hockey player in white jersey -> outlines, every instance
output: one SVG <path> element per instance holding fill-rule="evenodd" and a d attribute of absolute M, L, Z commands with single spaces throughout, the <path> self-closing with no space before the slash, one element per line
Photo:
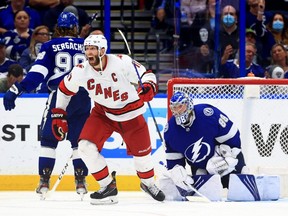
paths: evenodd
<path fill-rule="evenodd" d="M 70 74 L 66 76 L 60 84 L 58 90 L 56 108 L 64 113 L 70 100 L 71 96 L 77 93 L 80 87 L 85 88 L 89 94 L 90 98 L 96 103 L 81 132 L 79 139 L 79 154 L 93 176 L 100 186 L 99 190 L 91 194 L 91 204 L 108 204 L 117 203 L 117 190 L 115 176 L 115 171 L 109 174 L 109 169 L 105 160 L 101 153 L 104 143 L 114 131 L 119 133 L 122 137 L 127 147 L 127 154 L 133 156 L 136 172 L 141 181 L 140 188 L 158 201 L 163 201 L 165 197 L 164 193 L 156 187 L 154 180 L 154 171 L 153 162 L 151 156 L 151 148 L 150 137 L 148 127 L 142 114 L 145 112 L 144 102 L 152 100 L 157 91 L 156 77 L 151 71 L 147 71 L 144 66 L 133 60 L 128 55 L 120 55 L 106 54 L 107 46 L 106 38 L 102 35 L 89 35 L 84 42 L 85 54 L 88 60 L 74 67 Z M 64 116 L 54 121 L 54 130 L 67 132 L 67 122 Z M 136 90 L 135 85 L 138 86 L 139 80 L 134 65 L 137 67 L 143 85 Z"/>

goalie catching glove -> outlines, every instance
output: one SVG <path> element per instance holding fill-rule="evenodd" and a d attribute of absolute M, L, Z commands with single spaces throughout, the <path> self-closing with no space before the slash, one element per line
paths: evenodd
<path fill-rule="evenodd" d="M 59 141 L 61 141 L 65 139 L 66 134 L 68 131 L 67 116 L 67 112 L 62 109 L 58 108 L 54 108 L 53 107 L 51 116 L 52 120 L 52 131 L 55 138 Z"/>
<path fill-rule="evenodd" d="M 228 145 L 222 144 L 220 146 L 216 146 L 215 149 L 215 153 L 213 157 L 209 159 L 206 166 L 206 170 L 207 170 L 209 174 L 219 174 L 221 177 L 226 175 L 230 173 L 235 170 L 235 167 L 238 163 L 237 155 L 242 151 L 238 148 L 233 148 L 231 149 Z"/>
<path fill-rule="evenodd" d="M 157 87 L 155 83 L 151 81 L 147 81 L 145 82 L 144 82 L 142 86 L 138 87 L 138 91 L 137 89 L 138 95 L 139 97 L 142 101 L 147 102 L 151 101 L 157 92 Z"/>

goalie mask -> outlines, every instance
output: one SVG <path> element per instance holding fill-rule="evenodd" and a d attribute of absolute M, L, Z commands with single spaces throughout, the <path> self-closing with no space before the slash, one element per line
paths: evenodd
<path fill-rule="evenodd" d="M 193 121 L 193 102 L 191 98 L 186 94 L 182 92 L 176 92 L 171 98 L 169 107 L 176 120 L 176 124 L 181 126 L 185 128 L 186 127 L 190 127 Z"/>

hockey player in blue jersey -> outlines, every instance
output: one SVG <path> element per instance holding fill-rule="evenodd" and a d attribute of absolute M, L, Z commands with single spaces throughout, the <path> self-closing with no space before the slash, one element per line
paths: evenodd
<path fill-rule="evenodd" d="M 60 113 L 55 109 L 56 91 L 60 82 L 72 69 L 76 65 L 84 61 L 85 57 L 83 47 L 84 40 L 77 35 L 78 29 L 78 21 L 75 15 L 70 12 L 62 12 L 59 16 L 53 39 L 43 44 L 34 64 L 23 81 L 19 83 L 15 83 L 4 96 L 3 101 L 6 110 L 11 110 L 15 108 L 15 99 L 23 92 L 30 92 L 38 87 L 41 83 L 45 85 L 50 93 L 46 105 L 41 124 L 41 145 L 39 161 L 39 168 L 40 182 L 36 192 L 42 195 L 43 199 L 49 188 L 50 177 L 54 167 L 56 158 L 56 150 L 58 142 L 65 139 L 65 133 L 61 131 L 52 132 L 51 124 L 56 121 L 61 122 L 61 116 L 67 116 L 69 132 L 66 139 L 71 142 L 71 146 L 73 150 L 73 162 L 76 188 L 76 192 L 82 195 L 87 193 L 85 178 L 89 172 L 84 163 L 80 158 L 78 154 L 78 147 L 77 140 L 86 119 L 89 115 L 91 107 L 91 102 L 86 90 L 82 89 L 72 97 L 72 99 L 66 110 L 67 112 L 63 112 L 59 115 L 53 113 Z"/>
<path fill-rule="evenodd" d="M 221 181 L 224 188 L 228 187 L 230 173 L 241 173 L 245 163 L 243 155 L 241 151 L 241 143 L 239 130 L 227 115 L 214 106 L 207 104 L 203 104 L 193 105 L 192 98 L 185 93 L 178 91 L 170 98 L 170 109 L 173 115 L 169 120 L 165 128 L 164 134 L 167 168 L 170 173 L 173 180 L 180 182 L 193 185 L 192 179 L 186 182 L 187 176 L 185 168 L 186 164 L 190 165 L 192 175 L 206 174 L 211 175 L 217 175 L 221 177 Z M 177 189 L 181 188 L 181 185 L 178 185 Z"/>

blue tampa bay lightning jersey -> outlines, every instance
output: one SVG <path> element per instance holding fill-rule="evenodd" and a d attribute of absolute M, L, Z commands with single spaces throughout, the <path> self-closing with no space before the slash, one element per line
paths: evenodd
<path fill-rule="evenodd" d="M 184 166 L 184 168 L 187 162 L 191 167 L 198 169 L 205 169 L 207 162 L 214 154 L 216 145 L 225 144 L 231 147 L 241 148 L 240 134 L 238 129 L 234 123 L 222 112 L 217 108 L 208 104 L 199 104 L 194 106 L 194 116 L 195 118 L 191 126 L 186 128 L 176 124 L 175 117 L 172 116 L 165 127 L 164 136 L 166 147 L 166 152 L 167 168 L 171 169 L 177 164 Z"/>
<path fill-rule="evenodd" d="M 42 83 L 45 83 L 50 91 L 56 90 L 61 80 L 71 71 L 74 66 L 81 63 L 85 61 L 84 48 L 83 50 L 84 38 L 76 38 L 62 37 L 60 38 L 55 38 L 43 44 L 37 58 L 34 63 L 29 72 L 25 78 L 21 83 L 22 87 L 28 92 L 33 90 Z"/>

